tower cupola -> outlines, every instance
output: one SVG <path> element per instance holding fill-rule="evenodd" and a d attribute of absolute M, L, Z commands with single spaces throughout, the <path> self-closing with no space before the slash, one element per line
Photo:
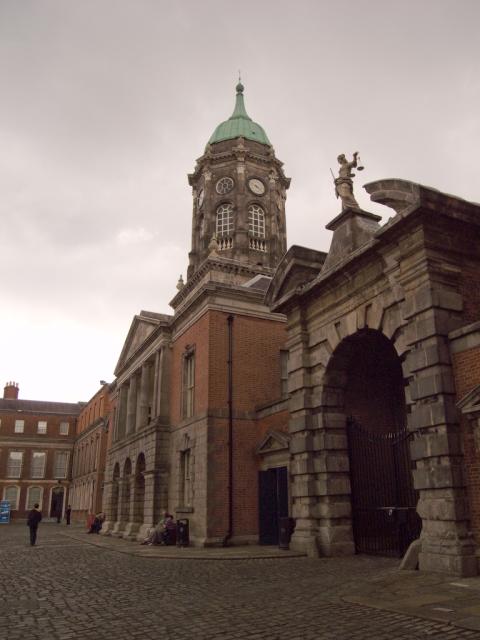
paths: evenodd
<path fill-rule="evenodd" d="M 209 144 L 214 144 L 221 141 L 234 139 L 240 137 L 258 142 L 265 145 L 271 146 L 270 142 L 263 128 L 249 117 L 245 108 L 243 92 L 244 92 L 244 87 L 240 80 L 236 87 L 236 101 L 234 111 L 231 117 L 217 126 L 209 141 Z"/>
<path fill-rule="evenodd" d="M 231 269 L 235 263 L 241 263 L 258 273 L 271 274 L 286 250 L 285 200 L 290 181 L 283 172 L 283 163 L 278 160 L 264 129 L 247 114 L 244 102 L 244 86 L 240 81 L 236 87 L 236 97 L 234 110 L 230 118 L 217 126 L 208 143 L 203 156 L 198 159 L 194 172 L 188 176 L 193 195 L 192 248 L 189 257 L 188 280 L 208 257 L 214 255 L 217 260 L 229 261 Z"/>

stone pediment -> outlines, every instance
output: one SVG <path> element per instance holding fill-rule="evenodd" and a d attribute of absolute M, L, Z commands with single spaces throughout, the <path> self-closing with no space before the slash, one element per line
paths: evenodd
<path fill-rule="evenodd" d="M 480 384 L 468 393 L 457 403 L 457 407 L 461 410 L 463 414 L 469 415 L 475 414 L 480 416 Z"/>
<path fill-rule="evenodd" d="M 266 294 L 266 304 L 273 307 L 289 294 L 294 292 L 298 287 L 302 286 L 317 277 L 321 270 L 327 253 L 293 245 L 283 257 L 278 266 Z"/>
<path fill-rule="evenodd" d="M 139 315 L 134 316 L 117 365 L 115 369 L 115 375 L 118 375 L 118 373 L 131 358 L 134 354 L 140 350 L 142 346 L 153 332 L 161 325 L 169 322 L 170 317 L 164 314 L 158 314 L 153 312 L 141 311 Z"/>
<path fill-rule="evenodd" d="M 290 438 L 289 434 L 278 431 L 268 431 L 264 438 L 256 450 L 257 455 L 264 455 L 283 450 L 288 450 Z"/>

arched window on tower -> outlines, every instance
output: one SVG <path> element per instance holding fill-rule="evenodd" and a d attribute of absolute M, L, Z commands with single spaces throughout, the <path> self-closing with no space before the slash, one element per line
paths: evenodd
<path fill-rule="evenodd" d="M 232 236 L 234 228 L 233 217 L 233 205 L 229 203 L 224 203 L 217 208 L 216 221 L 216 233 L 219 250 L 231 249 L 233 246 L 233 240 Z"/>
<path fill-rule="evenodd" d="M 267 243 L 265 239 L 265 214 L 263 210 L 259 205 L 251 204 L 248 209 L 249 239 L 249 248 L 258 251 L 267 252 Z"/>
<path fill-rule="evenodd" d="M 263 209 L 259 205 L 253 204 L 248 207 L 248 213 L 249 231 L 251 236 L 258 238 L 265 238 L 265 215 Z"/>

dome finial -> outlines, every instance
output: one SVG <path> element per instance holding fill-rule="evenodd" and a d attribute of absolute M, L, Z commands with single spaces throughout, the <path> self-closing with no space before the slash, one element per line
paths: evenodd
<path fill-rule="evenodd" d="M 239 93 L 243 93 L 244 89 L 244 86 L 241 81 L 241 73 L 239 69 L 239 78 L 238 83 L 236 86 L 237 95 Z"/>

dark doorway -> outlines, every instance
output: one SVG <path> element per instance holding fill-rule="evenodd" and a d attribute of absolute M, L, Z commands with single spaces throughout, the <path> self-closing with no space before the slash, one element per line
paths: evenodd
<path fill-rule="evenodd" d="M 259 543 L 266 545 L 278 544 L 279 540 L 279 518 L 288 517 L 288 474 L 287 467 L 278 467 L 259 472 Z"/>
<path fill-rule="evenodd" d="M 420 533 L 421 521 L 416 512 L 418 497 L 413 487 L 412 468 L 409 452 L 411 434 L 407 430 L 407 415 L 401 362 L 391 341 L 378 331 L 364 330 L 345 340 L 341 347 L 340 360 L 343 364 L 345 380 L 344 395 L 344 409 L 347 421 L 352 509 L 352 523 L 356 552 L 392 556 L 402 556 L 410 544 Z"/>
<path fill-rule="evenodd" d="M 64 487 L 55 487 L 52 491 L 50 513 L 50 517 L 58 518 L 62 516 L 63 509 L 64 491 Z"/>

